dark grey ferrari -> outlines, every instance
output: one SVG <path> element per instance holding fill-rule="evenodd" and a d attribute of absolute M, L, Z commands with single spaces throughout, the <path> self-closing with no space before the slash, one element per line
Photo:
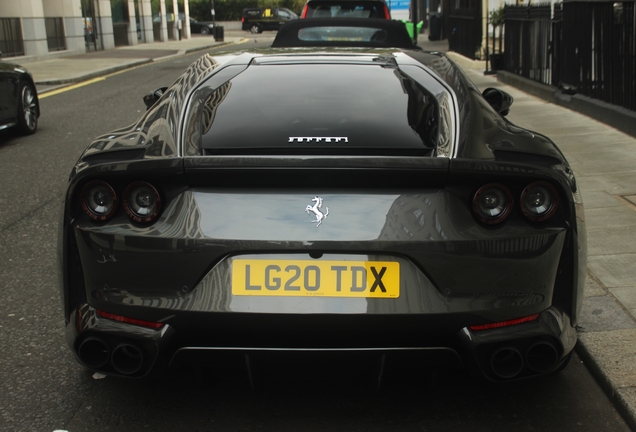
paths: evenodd
<path fill-rule="evenodd" d="M 582 202 L 572 169 L 556 145 L 545 136 L 513 125 L 505 119 L 513 98 L 496 88 L 480 93 L 459 68 L 443 55 L 412 48 L 377 48 L 369 31 L 369 48 L 364 48 L 364 31 L 347 30 L 359 48 L 282 48 L 199 58 L 173 85 L 149 97 L 151 108 L 133 125 L 99 137 L 83 153 L 71 174 L 62 217 L 59 263 L 68 343 L 83 366 L 105 374 L 139 378 L 169 367 L 233 353 L 249 356 L 268 353 L 341 354 L 355 352 L 385 357 L 414 355 L 422 364 L 464 368 L 495 382 L 553 373 L 567 364 L 577 340 L 576 326 L 582 301 L 586 266 L 586 243 Z"/>

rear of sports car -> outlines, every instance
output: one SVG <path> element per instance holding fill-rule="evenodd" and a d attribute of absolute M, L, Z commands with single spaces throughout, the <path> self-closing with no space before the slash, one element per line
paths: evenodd
<path fill-rule="evenodd" d="M 186 363 L 200 354 L 290 352 L 370 352 L 385 355 L 411 353 L 425 365 L 467 367 L 495 382 L 550 373 L 565 365 L 576 342 L 575 326 L 582 293 L 585 245 L 582 211 L 571 169 L 548 139 L 510 126 L 460 77 L 451 87 L 438 72 L 403 56 L 305 54 L 243 57 L 222 64 L 192 85 L 174 84 L 137 125 L 97 140 L 79 161 L 69 183 L 61 234 L 61 277 L 69 343 L 82 365 L 107 374 L 139 378 L 170 365 Z"/>

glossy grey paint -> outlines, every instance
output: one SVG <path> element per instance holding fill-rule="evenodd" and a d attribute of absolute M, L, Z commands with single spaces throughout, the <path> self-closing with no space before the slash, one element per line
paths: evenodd
<path fill-rule="evenodd" d="M 193 94 L 210 75 L 222 85 L 221 73 L 237 74 L 254 61 L 292 62 L 309 60 L 289 56 L 287 51 L 277 51 L 275 56 L 244 54 L 234 58 L 200 59 L 136 125 L 99 137 L 81 157 L 71 176 L 62 218 L 60 267 L 61 285 L 71 346 L 94 333 L 116 338 L 140 338 L 121 323 L 114 329 L 87 326 L 77 321 L 77 308 L 98 308 L 111 313 L 165 323 L 176 330 L 174 342 L 191 336 L 203 346 L 228 346 L 234 343 L 291 347 L 286 325 L 301 325 L 319 346 L 346 346 L 357 330 L 381 322 L 386 331 L 356 340 L 356 346 L 448 346 L 461 350 L 459 332 L 468 326 L 541 313 L 541 319 L 555 309 L 562 325 L 541 326 L 535 334 L 525 326 L 494 330 L 491 337 L 499 343 L 525 337 L 544 337 L 554 342 L 563 360 L 573 345 L 571 339 L 582 296 L 585 268 L 585 230 L 581 203 L 573 173 L 557 147 L 546 137 L 515 127 L 490 108 L 462 73 L 440 54 L 396 55 L 401 64 L 428 70 L 448 93 L 456 116 L 454 147 L 451 157 L 424 158 L 352 156 L 341 157 L 284 155 L 201 157 L 193 146 L 181 150 L 183 123 Z M 405 269 L 403 279 L 405 297 L 398 301 L 343 299 L 308 300 L 232 299 L 227 288 L 228 266 L 233 256 L 255 255 L 273 258 L 292 255 L 309 259 L 364 257 L 399 260 Z M 492 228 L 476 222 L 470 211 L 472 195 L 478 186 L 495 181 L 509 186 L 516 201 L 525 185 L 538 180 L 550 181 L 558 190 L 561 202 L 557 214 L 545 223 L 530 223 L 522 217 L 517 205 L 506 223 Z M 120 194 L 130 182 L 142 179 L 160 188 L 165 205 L 161 218 L 149 227 L 132 223 L 121 210 L 107 223 L 92 222 L 80 209 L 78 199 L 82 186 L 92 179 L 108 181 Z M 329 218 L 317 229 L 303 209 L 318 194 L 330 208 Z M 74 252 L 81 262 L 81 284 L 69 277 Z M 334 58 L 338 61 L 369 61 L 352 53 Z M 324 331 L 322 335 L 307 327 L 314 318 Z M 73 290 L 85 293 L 85 298 L 73 299 Z M 346 323 L 351 330 L 341 334 L 338 329 Z M 313 61 L 325 61 L 326 56 L 320 53 Z M 231 329 L 219 336 L 217 328 Z M 392 55 L 386 49 L 377 55 Z M 477 342 L 467 344 L 476 350 Z"/>
<path fill-rule="evenodd" d="M 211 298 L 212 310 L 204 299 L 228 295 L 228 284 L 210 285 L 210 280 L 222 281 L 230 272 L 224 256 L 228 251 L 240 255 L 258 252 L 271 259 L 279 259 L 290 251 L 297 251 L 302 260 L 312 251 L 344 254 L 342 259 L 358 250 L 382 251 L 404 262 L 402 275 L 406 297 L 437 295 L 441 288 L 448 299 L 428 302 L 426 308 L 419 302 L 393 302 L 393 313 L 413 313 L 474 312 L 475 316 L 497 314 L 514 316 L 541 310 L 549 298 L 564 237 L 565 228 L 544 229 L 539 233 L 529 227 L 517 226 L 493 232 L 484 228 L 475 230 L 469 212 L 462 212 L 457 198 L 437 190 L 422 190 L 407 194 L 319 193 L 330 207 L 329 219 L 318 230 L 303 209 L 312 197 L 309 193 L 255 193 L 224 191 L 216 192 L 204 189 L 184 193 L 172 206 L 179 207 L 187 203 L 188 209 L 175 213 L 170 206 L 165 213 L 174 216 L 174 220 L 162 220 L 149 232 L 119 225 L 116 237 L 96 228 L 84 228 L 80 249 L 86 260 L 87 286 L 95 298 L 126 304 L 173 304 L 186 304 L 185 310 L 231 311 L 231 306 L 220 306 Z M 175 231 L 170 227 L 186 225 L 180 219 L 185 215 L 191 215 L 187 231 Z M 153 249 L 146 250 L 138 239 L 144 235 L 153 239 Z M 248 210 L 253 207 L 260 208 L 258 224 L 253 223 L 255 214 Z M 176 278 L 171 275 L 174 267 L 188 270 Z M 204 278 L 209 263 L 221 260 Z M 277 304 L 286 311 L 285 299 L 276 299 Z M 135 272 L 126 266 L 129 261 L 140 269 Z M 436 284 L 429 284 L 424 273 L 431 275 Z M 459 298 L 468 298 L 471 304 L 463 306 Z M 188 239 L 182 243 L 171 241 L 174 237 Z M 335 314 L 350 310 L 346 308 L 334 308 Z M 500 268 L 502 259 L 508 261 L 505 269 Z M 529 268 L 542 268 L 541 272 L 529 272 Z M 152 294 L 146 294 L 148 285 L 153 287 Z M 523 311 L 505 310 L 522 307 Z M 278 207 L 266 208 L 276 202 Z M 184 286 L 188 287 L 187 296 L 183 291 Z"/>

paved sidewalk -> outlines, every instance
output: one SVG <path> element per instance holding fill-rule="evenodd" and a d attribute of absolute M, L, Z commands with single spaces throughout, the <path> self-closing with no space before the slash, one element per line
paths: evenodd
<path fill-rule="evenodd" d="M 577 176 L 584 202 L 588 235 L 588 275 L 582 316 L 580 322 L 578 352 L 631 428 L 636 430 L 636 167 L 636 139 L 604 124 L 585 116 L 529 95 L 497 81 L 496 76 L 484 76 L 484 62 L 471 62 L 451 52 L 450 57 L 457 61 L 480 88 L 498 87 L 513 95 L 515 100 L 508 118 L 516 124 L 544 134 L 552 138 L 564 152 Z M 245 32 L 226 32 L 225 42 L 216 42 L 210 37 L 194 37 L 189 40 L 139 45 L 101 52 L 29 63 L 25 65 L 33 74 L 40 90 L 85 80 L 167 57 L 205 49 L 224 44 L 233 44 L 258 37 Z M 423 34 L 418 43 L 425 49 L 436 51 L 447 51 L 447 41 L 429 42 Z"/>
<path fill-rule="evenodd" d="M 244 32 L 232 32 L 232 36 L 224 37 L 224 42 L 216 42 L 212 36 L 203 36 L 195 35 L 190 39 L 178 41 L 143 43 L 133 46 L 119 47 L 111 50 L 91 52 L 84 54 L 32 62 L 22 63 L 20 58 L 9 58 L 5 60 L 21 64 L 31 72 L 40 93 L 67 85 L 106 75 L 115 72 L 155 61 L 159 61 L 169 57 L 183 55 L 193 52 L 221 46 L 228 46 L 241 42 L 248 33 Z"/>
<path fill-rule="evenodd" d="M 511 94 L 515 99 L 508 117 L 515 124 L 546 135 L 556 142 L 572 166 L 583 197 L 588 239 L 588 271 L 583 309 L 578 327 L 579 333 L 578 354 L 591 371 L 632 430 L 636 430 L 636 160 L 636 138 L 583 115 L 527 94 L 513 87 L 499 83 L 494 75 L 484 76 L 482 67 L 475 69 L 466 64 L 465 70 L 479 88 L 497 87 Z"/>

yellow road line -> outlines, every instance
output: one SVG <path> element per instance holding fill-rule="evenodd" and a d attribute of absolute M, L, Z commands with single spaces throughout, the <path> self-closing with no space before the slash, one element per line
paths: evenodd
<path fill-rule="evenodd" d="M 68 91 L 88 85 L 101 81 L 105 80 L 105 77 L 95 78 L 90 80 L 79 83 L 54 90 L 42 93 L 37 96 L 41 99 Z"/>
<path fill-rule="evenodd" d="M 167 56 L 167 58 L 141 63 L 132 67 L 122 69 L 105 75 L 101 77 L 96 78 L 54 90 L 48 91 L 38 94 L 38 98 L 41 99 L 52 96 L 97 82 L 102 81 L 110 77 L 142 67 L 144 67 L 154 63 L 162 62 L 170 59 L 174 56 Z M 238 44 L 244 43 L 250 40 L 244 37 Z M 228 46 L 232 44 L 228 44 Z M 205 50 L 205 48 L 201 50 Z M 191 53 L 187 53 L 186 55 Z"/>

